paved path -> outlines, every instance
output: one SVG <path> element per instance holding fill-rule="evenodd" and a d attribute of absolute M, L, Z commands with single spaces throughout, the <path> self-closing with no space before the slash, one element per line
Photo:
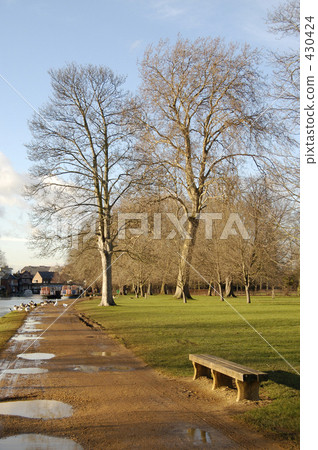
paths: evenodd
<path fill-rule="evenodd" d="M 55 322 L 64 307 L 47 305 L 29 313 L 27 321 L 11 341 L 2 356 L 0 367 L 0 407 L 6 407 L 3 400 L 55 400 L 72 406 L 72 416 L 63 418 L 45 419 L 20 417 L 0 414 L 0 431 L 2 437 L 27 433 L 34 433 L 71 439 L 82 446 L 77 448 L 102 450 L 107 448 L 118 449 L 214 448 L 219 449 L 259 448 L 274 449 L 281 447 L 259 435 L 244 429 L 236 423 L 230 421 L 228 411 L 235 409 L 238 413 L 243 407 L 235 403 L 235 394 L 225 401 L 212 396 L 208 384 L 206 391 L 204 381 L 184 379 L 179 381 L 162 376 L 148 367 L 128 350 L 107 336 L 105 332 L 89 327 L 79 319 L 75 311 L 70 308 Z M 22 353 L 26 355 L 33 352 L 55 354 L 51 360 L 27 360 L 16 356 Z M 16 369 L 30 370 L 36 368 L 42 369 L 42 373 L 36 374 L 11 373 Z M 23 339 L 31 336 L 41 336 L 37 341 Z M 44 448 L 71 448 L 66 445 Z M 40 332 L 49 327 L 42 336 Z"/>

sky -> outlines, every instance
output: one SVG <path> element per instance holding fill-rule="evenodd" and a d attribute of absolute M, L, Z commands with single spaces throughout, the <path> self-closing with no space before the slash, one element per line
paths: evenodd
<path fill-rule="evenodd" d="M 27 265 L 47 264 L 52 265 L 64 262 L 59 257 L 39 258 L 29 247 L 29 239 L 32 231 L 29 219 L 31 212 L 30 206 L 22 195 L 31 163 L 28 159 L 25 145 L 32 139 L 27 124 L 36 110 L 48 101 L 51 91 L 48 69 L 59 68 L 70 62 L 84 64 L 89 63 L 107 66 L 116 73 L 127 77 L 126 88 L 133 92 L 137 90 L 139 84 L 137 61 L 141 59 L 148 44 L 157 44 L 161 38 L 169 38 L 173 43 L 179 34 L 185 38 L 194 39 L 207 36 L 222 36 L 227 41 L 246 42 L 259 49 L 274 50 L 294 46 L 296 42 L 289 38 L 281 40 L 267 31 L 266 18 L 267 12 L 280 4 L 281 0 L 88 0 L 0 0 L 0 234 L 0 248 L 5 254 L 7 263 L 16 271 Z"/>

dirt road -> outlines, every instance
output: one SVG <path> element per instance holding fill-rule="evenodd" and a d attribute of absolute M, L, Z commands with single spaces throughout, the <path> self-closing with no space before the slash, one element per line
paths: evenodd
<path fill-rule="evenodd" d="M 223 391 L 211 393 L 209 380 L 170 379 L 159 374 L 147 366 L 128 350 L 107 336 L 107 331 L 92 328 L 79 319 L 72 307 L 56 321 L 64 306 L 47 305 L 29 313 L 26 323 L 10 341 L 6 351 L 1 355 L 0 394 L 0 427 L 1 438 L 29 433 L 71 439 L 71 446 L 69 441 L 59 441 L 61 445 L 42 448 L 76 449 L 132 449 L 201 448 L 230 449 L 234 448 L 263 449 L 276 449 L 282 447 L 258 434 L 249 431 L 229 418 L 229 413 L 239 412 L 250 405 L 235 403 L 235 393 Z M 6 415 L 7 401 L 21 401 L 52 400 L 65 403 L 66 412 L 58 409 L 61 405 L 55 402 L 48 406 L 50 411 L 44 419 L 39 408 L 35 414 L 36 418 L 24 417 L 26 413 L 19 409 L 21 404 L 16 403 L 19 415 Z M 30 414 L 44 402 L 30 403 L 27 409 Z M 27 356 L 32 353 L 47 353 L 51 359 L 43 359 L 45 355 Z M 5 448 L 6 440 L 0 440 L 0 449 Z M 34 342 L 34 335 L 42 338 Z M 54 418 L 55 414 L 67 417 Z M 32 373 L 38 370 L 42 373 Z"/>

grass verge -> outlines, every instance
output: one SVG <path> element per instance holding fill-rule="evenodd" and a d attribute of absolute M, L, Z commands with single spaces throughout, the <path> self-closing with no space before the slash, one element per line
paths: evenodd
<path fill-rule="evenodd" d="M 22 324 L 25 318 L 27 313 L 23 311 L 21 312 L 13 311 L 0 318 L 0 351 L 3 350 L 8 340 L 15 334 L 17 330 Z"/>
<path fill-rule="evenodd" d="M 126 295 L 115 300 L 118 306 L 105 308 L 98 306 L 99 300 L 93 299 L 82 301 L 76 305 L 77 309 L 99 323 L 113 336 L 117 338 L 152 367 L 166 374 L 176 376 L 192 376 L 193 370 L 188 358 L 189 353 L 207 353 L 240 363 L 269 373 L 269 381 L 262 383 L 261 398 L 272 401 L 264 407 L 252 409 L 237 418 L 270 435 L 298 442 L 299 436 L 299 377 L 293 369 L 299 370 L 299 298 L 291 297 L 278 297 L 274 300 L 269 297 L 253 297 L 250 305 L 246 304 L 243 298 L 232 299 L 227 302 L 220 302 L 217 297 L 199 296 L 185 304 L 168 296 L 155 296 L 145 299 L 136 299 Z M 259 335 L 249 326 L 247 321 L 257 330 Z M 270 346 L 263 340 L 262 336 L 272 345 Z"/>

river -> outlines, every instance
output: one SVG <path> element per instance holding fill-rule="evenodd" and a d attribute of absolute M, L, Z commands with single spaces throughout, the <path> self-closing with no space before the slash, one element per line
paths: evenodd
<path fill-rule="evenodd" d="M 27 303 L 31 300 L 32 300 L 37 303 L 37 302 L 41 301 L 41 296 L 39 295 L 32 295 L 34 296 L 23 297 L 25 296 L 15 297 L 0 297 L 0 317 L 1 317 L 10 312 L 10 308 L 13 308 L 14 305 L 18 305 L 22 303 Z"/>

